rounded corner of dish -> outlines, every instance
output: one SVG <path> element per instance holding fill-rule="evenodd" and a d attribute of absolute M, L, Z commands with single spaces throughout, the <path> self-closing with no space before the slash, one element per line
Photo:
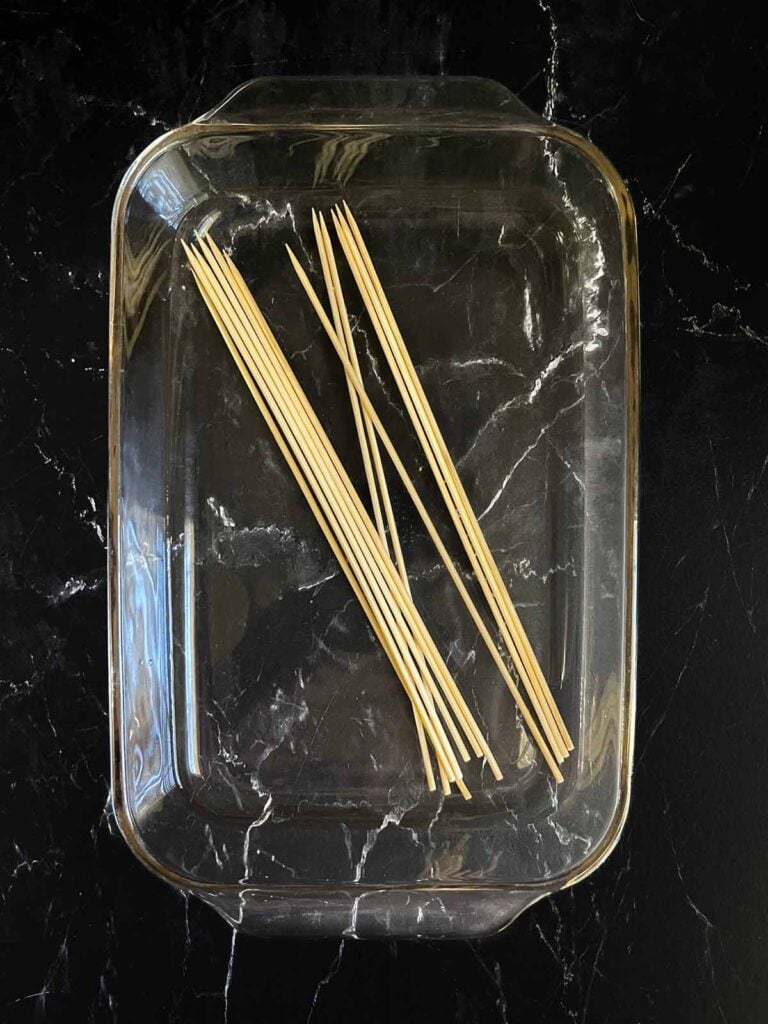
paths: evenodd
<path fill-rule="evenodd" d="M 113 248 L 123 221 L 124 212 L 128 201 L 133 193 L 138 181 L 156 159 L 182 144 L 198 132 L 201 127 L 209 127 L 194 121 L 167 130 L 147 145 L 133 160 L 123 175 L 116 191 L 113 205 L 111 225 Z"/>
<path fill-rule="evenodd" d="M 628 764 L 623 776 L 620 790 L 615 810 L 601 837 L 586 857 L 570 871 L 568 875 L 557 884 L 553 886 L 552 891 L 557 891 L 571 887 L 583 881 L 604 864 L 617 847 L 624 831 L 629 812 L 631 783 L 631 764 Z"/>
<path fill-rule="evenodd" d="M 119 831 L 122 838 L 137 861 L 154 875 L 181 891 L 191 891 L 203 888 L 199 880 L 185 874 L 178 865 L 171 865 L 152 850 L 148 844 L 145 836 L 130 810 L 118 779 L 113 783 L 111 798 L 112 812 Z"/>
<path fill-rule="evenodd" d="M 547 133 L 578 151 L 591 165 L 610 188 L 618 210 L 625 222 L 632 226 L 633 232 L 636 221 L 635 207 L 626 182 L 610 158 L 588 137 L 571 128 L 552 123 L 548 127 Z M 633 239 L 628 239 L 631 245 Z"/>

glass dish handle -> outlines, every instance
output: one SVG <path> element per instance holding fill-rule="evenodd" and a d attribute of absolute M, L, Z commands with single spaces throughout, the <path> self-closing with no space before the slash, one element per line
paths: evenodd
<path fill-rule="evenodd" d="M 421 123 L 453 125 L 500 123 L 543 123 L 543 119 L 531 111 L 504 86 L 492 80 L 471 77 L 451 78 L 347 76 L 285 76 L 253 79 L 242 84 L 211 110 L 196 119 L 199 124 L 244 124 L 295 123 L 384 124 Z"/>

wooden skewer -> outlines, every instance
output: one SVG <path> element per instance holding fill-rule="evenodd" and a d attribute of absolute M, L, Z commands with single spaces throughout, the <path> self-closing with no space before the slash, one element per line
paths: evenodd
<path fill-rule="evenodd" d="M 461 486 L 455 470 L 426 400 L 379 281 L 366 250 L 367 261 L 363 259 L 362 238 L 353 239 L 349 226 L 334 211 L 334 222 L 375 328 L 438 486 L 480 583 L 487 601 L 546 734 L 558 759 L 563 760 L 568 751 L 545 693 L 546 683 L 542 685 L 532 669 L 521 642 L 522 626 L 517 629 L 514 622 L 510 629 L 509 616 L 504 614 L 504 601 L 511 605 L 498 575 L 494 576 L 487 565 L 492 558 Z M 473 521 L 477 530 L 469 529 Z M 462 491 L 457 501 L 457 488 Z M 464 498 L 464 514 L 460 507 Z"/>
<path fill-rule="evenodd" d="M 391 660 L 398 676 L 412 703 L 418 710 L 423 721 L 427 720 L 427 712 L 402 663 L 394 649 L 393 641 L 375 609 L 369 602 L 356 573 L 342 550 L 330 525 L 318 504 L 309 485 L 270 412 L 268 403 L 262 395 L 244 360 L 241 350 L 220 310 L 220 299 L 209 287 L 206 277 L 199 269 L 192 251 L 182 242 L 189 258 L 198 287 L 256 404 L 312 511 L 365 613 L 379 641 Z M 424 725 L 435 743 L 438 761 L 443 764 L 445 756 L 432 733 L 431 723 Z"/>
<path fill-rule="evenodd" d="M 404 391 L 404 398 L 417 430 L 419 438 L 423 445 L 436 480 L 457 529 L 472 560 L 473 565 L 491 609 L 497 617 L 497 621 L 501 621 L 495 602 L 495 597 L 483 573 L 464 527 L 464 523 L 454 506 L 440 469 L 420 427 L 420 422 L 414 415 L 410 396 Z M 542 712 L 542 706 L 517 651 L 517 647 L 513 645 L 511 651 L 515 667 L 522 678 L 528 692 L 534 709 L 539 716 L 546 736 L 556 757 L 561 761 L 564 751 L 560 738 L 549 719 Z M 339 228 L 339 236 L 364 298 L 376 330 L 380 336 L 385 329 L 382 325 L 375 309 L 370 303 L 370 294 L 365 280 L 361 275 L 361 270 L 357 255 L 351 248 L 349 237 Z M 382 345 L 386 343 L 382 338 Z"/>
<path fill-rule="evenodd" d="M 419 632 L 430 667 L 435 674 L 477 755 L 486 757 L 495 776 L 499 778 L 501 774 L 496 762 L 454 682 L 437 652 L 433 641 L 417 613 L 412 620 Z M 374 543 L 378 544 L 382 555 L 386 560 L 386 567 L 392 575 L 390 581 L 397 605 L 413 613 L 413 604 L 405 592 L 384 549 L 347 477 L 337 473 L 341 485 L 347 489 L 352 500 L 351 510 L 354 520 L 360 522 L 361 512 Z M 315 422 L 318 437 L 323 444 L 329 447 L 330 443 L 317 422 L 315 415 L 304 394 L 298 389 L 299 399 L 305 403 L 306 422 Z M 256 317 L 262 316 L 233 264 L 230 269 L 238 276 L 239 286 L 250 303 Z M 429 688 L 445 718 L 444 704 L 429 678 Z M 274 339 L 271 335 L 270 346 L 274 348 L 276 358 L 286 360 Z M 466 758 L 466 752 L 457 740 L 461 755 Z M 229 259 L 219 254 L 222 260 Z"/>
<path fill-rule="evenodd" d="M 306 431 L 305 425 L 300 418 L 297 422 L 291 422 L 291 416 L 283 417 L 280 402 L 284 402 L 289 405 L 291 400 L 291 396 L 285 389 L 285 380 L 283 380 L 283 391 L 279 389 L 280 381 L 275 379 L 273 375 L 275 371 L 275 365 L 273 364 L 271 369 L 262 363 L 255 371 L 261 374 L 266 374 L 269 379 L 269 385 L 274 389 L 272 395 L 278 417 L 284 419 L 280 426 L 287 434 L 291 434 L 297 442 L 296 450 L 300 456 L 302 453 L 302 444 L 308 445 L 316 444 L 311 437 Z M 208 254 L 209 265 L 208 268 L 202 268 L 200 260 L 193 261 L 193 265 L 198 272 L 206 279 L 206 283 L 211 291 L 214 285 L 210 278 L 210 274 L 218 269 L 220 274 L 222 266 L 226 266 L 232 261 L 227 261 L 219 251 L 214 249 L 210 242 L 208 242 L 209 249 L 212 250 Z M 249 355 L 252 359 L 256 354 L 253 349 L 254 344 L 263 343 L 265 339 L 262 335 L 261 339 L 254 332 L 254 337 L 248 338 L 248 327 L 253 331 L 254 323 L 254 318 L 249 318 L 242 309 L 241 312 L 241 325 L 234 327 L 235 332 L 240 334 L 240 340 L 243 345 L 250 349 Z M 402 645 L 404 638 L 402 633 L 398 634 L 397 629 L 398 624 L 393 621 L 390 608 L 389 620 L 389 624 L 395 635 L 395 639 L 401 647 L 401 654 L 407 656 L 408 652 L 402 649 Z M 257 309 L 255 302 L 242 281 L 238 274 L 237 278 L 233 278 L 235 285 L 245 292 L 249 299 L 249 304 L 252 312 Z M 335 492 L 332 493 L 332 497 L 337 501 L 343 502 L 348 499 L 349 494 L 345 496 L 343 492 L 343 488 L 339 489 L 337 483 Z M 279 352 L 279 348 L 270 333 L 266 338 L 269 343 L 261 354 L 263 360 L 264 353 L 268 352 L 269 348 L 274 348 Z M 220 287 L 230 290 L 230 300 L 233 298 L 231 282 L 226 280 L 223 282 L 219 281 Z M 374 584 L 379 585 L 378 597 L 381 598 L 382 594 L 386 595 L 386 588 L 382 591 L 380 586 L 375 579 L 368 578 L 367 582 L 372 585 Z M 367 519 L 368 528 L 374 540 L 378 542 L 378 539 L 374 531 L 369 519 Z M 389 567 L 394 577 L 395 583 L 400 583 L 390 562 L 387 560 L 385 564 Z M 426 632 L 416 613 L 416 623 L 417 627 L 422 634 Z M 454 774 L 459 780 L 461 775 L 457 764 L 451 765 L 454 770 Z M 346 482 L 349 493 L 354 493 L 347 478 Z M 399 604 L 402 605 L 402 595 L 397 595 L 397 587 L 395 587 L 395 596 L 400 598 Z M 361 559 L 361 551 L 355 550 L 356 558 Z M 437 701 L 439 698 L 439 691 L 436 691 L 432 694 Z M 462 715 L 462 709 L 459 704 L 456 709 L 458 714 Z M 295 389 L 298 384 L 293 377 L 291 382 Z M 308 471 L 306 465 L 304 470 L 311 474 L 311 467 Z M 326 436 L 325 438 L 326 445 L 330 445 Z M 211 258 L 212 251 L 215 255 L 215 259 Z M 251 364 L 251 373 L 255 367 Z M 324 483 L 327 487 L 328 480 L 327 478 Z M 344 526 L 348 528 L 349 524 L 345 522 Z M 235 269 L 232 263 L 230 270 Z M 413 609 L 412 601 L 409 609 Z M 231 321 L 230 322 L 230 329 L 233 329 Z M 383 549 L 379 548 L 380 553 L 383 553 Z M 356 511 L 353 504 L 352 511 Z M 362 557 L 366 556 L 363 550 Z M 305 403 L 307 397 L 303 396 Z M 427 646 L 427 651 L 429 654 L 429 646 Z M 242 334 L 245 327 L 245 335 Z M 399 613 L 402 614 L 402 606 Z M 384 609 L 386 615 L 388 609 Z M 366 569 L 364 563 L 362 568 Z M 206 271 L 209 276 L 206 278 Z M 365 571 L 370 571 L 370 567 Z M 443 666 L 443 671 L 447 672 Z M 438 703 L 442 704 L 441 699 Z M 238 311 L 234 309 L 235 314 Z M 360 527 L 361 523 L 356 525 Z M 353 546 L 355 542 L 353 537 Z M 327 492 L 325 497 L 328 498 Z M 357 500 L 359 505 L 359 497 Z"/>
<path fill-rule="evenodd" d="M 301 422 L 295 422 L 290 398 L 285 391 L 280 392 L 279 381 L 270 371 L 262 356 L 257 342 L 247 336 L 249 325 L 246 318 L 245 323 L 234 323 L 234 332 L 240 335 L 241 349 L 251 361 L 250 372 L 259 374 L 259 379 L 265 386 L 272 400 L 273 410 L 284 434 L 294 442 L 294 449 L 305 472 L 330 504 L 331 515 L 326 511 L 326 516 L 334 521 L 338 531 L 340 521 L 336 512 L 338 495 L 328 495 L 323 484 L 328 484 L 324 476 L 305 454 L 307 444 L 310 440 L 307 435 L 301 436 Z M 373 570 L 365 562 L 365 552 L 359 547 L 355 534 L 348 534 L 348 540 L 358 567 L 362 567 L 362 574 L 360 578 L 382 610 L 399 655 L 406 665 L 409 676 L 418 687 L 420 680 L 416 679 L 415 667 L 403 633 L 390 605 L 387 604 L 387 592 Z M 460 777 L 461 773 L 441 724 L 435 716 L 433 725 L 439 737 L 444 756 L 455 778 Z M 224 296 L 219 309 L 225 309 L 230 316 L 229 327 L 233 327 L 232 319 L 237 320 L 238 312 L 237 306 L 230 301 L 232 296 L 227 296 L 227 282 L 218 280 Z M 201 270 L 199 260 L 197 266 L 198 270 L 209 277 L 216 275 L 216 269 L 209 260 L 208 267 Z M 423 691 L 422 700 L 427 695 Z"/>
<path fill-rule="evenodd" d="M 469 502 L 410 357 L 362 235 L 349 207 L 345 204 L 346 221 L 334 210 L 334 222 L 388 361 L 437 482 L 481 584 L 485 581 L 484 592 L 526 688 L 556 752 L 563 758 L 573 746 L 545 679 Z"/>
<path fill-rule="evenodd" d="M 470 560 L 485 597 L 504 638 L 516 669 L 527 691 L 533 707 L 541 722 L 545 734 L 558 761 L 562 761 L 568 752 L 536 680 L 529 673 L 502 613 L 497 589 L 489 578 L 478 554 L 477 546 L 454 499 L 449 482 L 450 476 L 442 460 L 435 454 L 429 425 L 425 428 L 421 415 L 415 406 L 416 399 L 403 381 L 401 361 L 393 350 L 395 343 L 387 319 L 347 227 L 334 211 L 334 222 L 342 245 L 377 334 L 384 350 L 418 437 L 452 520 Z"/>
<path fill-rule="evenodd" d="M 360 516 L 361 504 L 358 509 L 354 504 L 347 502 L 353 491 L 350 483 L 329 463 L 332 476 L 337 477 L 330 482 L 333 501 L 339 506 L 346 507 L 352 517 L 352 524 L 364 532 L 366 528 L 365 512 Z M 402 610 L 409 612 L 413 609 L 413 601 L 400 608 L 396 601 L 393 607 L 397 622 L 397 635 L 400 641 L 407 642 L 408 650 L 404 654 L 408 660 L 409 668 L 413 671 L 415 667 L 413 658 L 418 656 L 418 646 L 407 623 L 403 621 Z M 424 680 L 428 690 L 435 698 L 446 725 L 453 737 L 461 756 L 465 761 L 469 760 L 469 755 L 454 722 L 446 708 L 439 693 L 435 688 L 430 676 Z M 364 561 L 364 571 L 373 570 L 375 574 L 375 584 L 384 596 L 388 597 L 387 584 L 381 577 L 381 565 L 367 557 L 365 546 L 361 550 L 361 556 Z M 309 433 L 307 427 L 308 417 L 299 415 L 294 425 L 304 445 L 313 445 L 315 440 Z M 353 530 L 349 536 L 349 543 L 356 546 L 361 542 L 357 531 Z M 455 704 L 454 709 L 459 715 L 463 714 L 462 709 Z M 322 440 L 321 431 L 316 430 L 317 439 Z M 386 566 L 393 571 L 387 556 Z M 379 541 L 377 535 L 373 534 L 374 541 Z M 331 445 L 326 436 L 326 446 Z M 347 494 L 343 493 L 345 485 Z M 285 401 L 285 395 L 280 396 Z M 290 412 L 290 403 L 287 408 Z"/>
<path fill-rule="evenodd" d="M 372 284 L 388 320 L 410 381 L 422 405 L 427 422 L 433 433 L 440 452 L 444 459 L 457 496 L 463 508 L 487 570 L 491 575 L 498 588 L 503 607 L 511 621 L 511 631 L 521 646 L 523 657 L 538 683 L 551 711 L 567 751 L 572 750 L 574 745 L 527 636 L 479 525 L 435 419 L 396 322 L 382 285 L 359 227 L 348 205 L 345 201 L 343 204 L 347 222 L 369 275 Z"/>
<path fill-rule="evenodd" d="M 441 729 L 437 726 L 441 734 L 435 739 L 434 727 L 436 723 L 431 723 L 427 721 L 426 726 L 431 738 L 436 745 L 436 752 L 439 764 L 445 762 L 445 770 L 457 783 L 458 788 L 467 799 L 471 795 L 459 778 L 455 778 L 455 771 L 459 768 L 449 749 Z M 375 629 L 379 638 L 384 640 L 383 646 L 392 657 L 394 648 L 394 663 L 399 670 L 398 674 L 402 681 L 407 683 L 406 689 L 423 716 L 428 719 L 428 708 L 421 701 L 420 697 L 413 691 L 412 682 L 403 671 L 403 663 L 397 652 L 396 647 L 391 641 L 391 633 L 389 644 L 381 633 L 381 629 Z M 369 604 L 363 596 L 363 607 L 368 610 Z M 353 573 L 354 578 L 353 583 L 357 583 L 358 573 Z M 359 586 L 354 586 L 355 591 L 359 596 Z"/>
<path fill-rule="evenodd" d="M 381 505 L 385 506 L 394 562 L 409 593 L 410 589 L 393 511 L 374 430 L 361 409 L 359 400 L 353 386 L 348 383 L 348 391 L 377 529 L 384 545 L 388 547 Z M 348 357 L 355 368 L 358 379 L 362 379 L 330 237 L 322 215 L 312 210 L 312 217 L 314 232 L 337 335 L 343 336 Z M 414 709 L 417 738 L 422 758 L 428 791 L 436 789 L 435 779 L 422 722 Z M 440 765 L 441 782 L 444 793 L 450 793 L 450 782 Z M 428 671 L 423 653 L 417 662 L 422 673 Z"/>
<path fill-rule="evenodd" d="M 205 239 L 213 255 L 214 260 L 227 267 L 231 280 L 239 290 L 255 322 L 260 324 L 269 350 L 282 369 L 301 406 L 304 426 L 308 425 L 314 429 L 317 440 L 329 456 L 331 469 L 352 514 L 352 526 L 362 528 L 376 553 L 383 559 L 383 567 L 397 608 L 410 616 L 411 629 L 421 642 L 430 668 L 440 683 L 477 756 L 484 756 L 497 780 L 502 777 L 498 764 L 436 648 L 433 640 L 406 591 L 357 494 L 343 469 L 331 444 L 279 346 L 270 331 L 259 308 L 233 262 L 209 241 Z M 442 711 L 442 703 L 439 692 L 434 690 L 430 679 L 430 690 Z M 365 395 L 364 389 L 355 381 L 359 394 Z"/>
<path fill-rule="evenodd" d="M 381 443 L 384 447 L 418 513 L 460 596 L 518 707 L 530 734 L 557 782 L 563 782 L 562 773 L 524 699 L 500 654 L 490 634 L 446 548 L 425 506 L 411 480 L 391 440 L 365 390 L 356 379 L 354 370 L 344 351 L 343 346 L 326 314 L 304 269 L 290 247 L 286 245 L 293 267 L 335 350 L 348 378 L 352 383 Z"/>
<path fill-rule="evenodd" d="M 466 760 L 468 755 L 459 737 L 456 732 L 452 722 L 441 699 L 439 700 L 441 712 L 446 720 L 452 735 L 459 749 L 461 756 Z M 441 774 L 447 779 L 445 772 L 441 763 Z M 425 699 L 431 703 L 431 697 L 425 695 Z M 431 685 L 432 685 L 430 680 L 426 680 Z"/>

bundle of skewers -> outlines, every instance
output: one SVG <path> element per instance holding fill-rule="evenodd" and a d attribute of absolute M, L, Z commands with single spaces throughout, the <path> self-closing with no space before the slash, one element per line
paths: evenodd
<path fill-rule="evenodd" d="M 327 540 L 410 702 L 428 790 L 438 787 L 433 762 L 444 794 L 455 788 L 468 800 L 471 796 L 460 766 L 475 756 L 485 760 L 497 781 L 503 777 L 497 761 L 414 602 L 386 478 L 384 454 L 400 479 L 483 642 L 517 706 L 523 722 L 556 782 L 564 780 L 560 766 L 574 746 L 448 451 L 360 229 L 348 205 L 331 210 L 333 229 L 398 389 L 414 433 L 481 590 L 500 645 L 476 605 L 365 389 L 329 227 L 323 215 L 313 211 L 312 219 L 327 300 L 325 306 L 296 255 L 287 247 L 291 264 L 344 370 L 356 432 L 360 446 L 371 511 L 364 504 L 261 310 L 232 258 L 206 234 L 184 246 L 198 289 L 271 434 Z"/>

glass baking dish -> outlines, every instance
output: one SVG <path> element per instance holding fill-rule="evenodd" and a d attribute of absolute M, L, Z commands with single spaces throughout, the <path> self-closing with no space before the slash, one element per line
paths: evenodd
<path fill-rule="evenodd" d="M 110 655 L 114 810 L 123 835 L 138 858 L 166 881 L 209 902 L 237 928 L 266 934 L 389 936 L 473 936 L 499 931 L 535 900 L 584 878 L 616 844 L 628 806 L 633 725 L 638 306 L 635 230 L 631 201 L 616 171 L 589 142 L 532 114 L 499 84 L 479 79 L 281 79 L 249 81 L 201 119 L 163 135 L 134 162 L 119 189 L 113 218 L 110 367 Z M 342 371 L 288 263 L 283 243 L 289 242 L 317 278 L 310 215 L 344 198 L 358 217 L 454 461 L 576 744 L 557 786 L 519 723 L 515 707 L 405 495 L 390 477 L 417 603 L 501 764 L 500 783 L 477 761 L 469 770 L 473 800 L 427 792 L 408 702 L 195 290 L 181 243 L 205 228 L 233 253 L 362 494 L 365 490 Z M 348 291 L 370 394 L 444 527 L 383 359 L 354 291 Z"/>

